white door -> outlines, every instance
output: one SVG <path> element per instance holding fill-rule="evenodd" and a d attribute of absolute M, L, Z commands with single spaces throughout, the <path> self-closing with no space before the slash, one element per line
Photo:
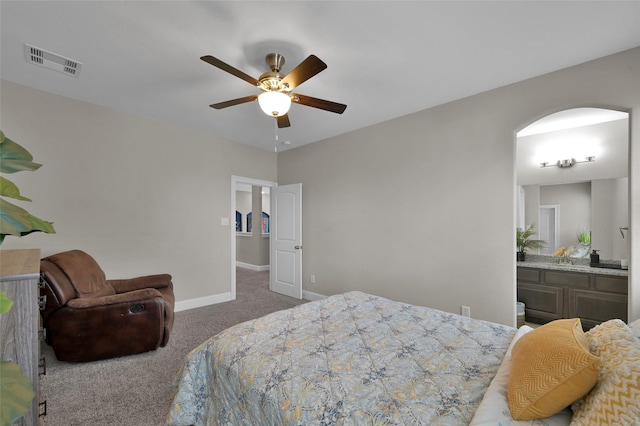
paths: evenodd
<path fill-rule="evenodd" d="M 271 261 L 270 280 L 270 290 L 286 295 L 300 299 L 302 298 L 302 225 L 301 221 L 302 205 L 302 184 L 297 184 L 271 187 L 271 207 L 272 217 L 270 237 L 270 257 Z"/>

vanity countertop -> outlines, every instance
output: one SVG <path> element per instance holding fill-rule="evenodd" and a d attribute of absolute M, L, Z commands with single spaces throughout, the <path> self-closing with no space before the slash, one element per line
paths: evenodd
<path fill-rule="evenodd" d="M 519 261 L 515 263 L 519 267 L 536 268 L 540 269 L 555 270 L 573 272 L 579 272 L 603 275 L 622 276 L 628 276 L 628 270 L 603 268 L 579 265 L 572 265 L 556 263 L 546 262 Z"/>

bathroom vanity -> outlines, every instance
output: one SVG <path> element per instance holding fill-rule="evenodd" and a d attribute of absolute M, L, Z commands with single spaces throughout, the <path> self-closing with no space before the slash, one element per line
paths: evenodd
<path fill-rule="evenodd" d="M 517 262 L 517 299 L 525 304 L 525 321 L 534 323 L 543 324 L 556 319 L 579 317 L 585 330 L 610 319 L 617 318 L 627 322 L 628 292 L 628 270 L 610 269 L 577 265 L 566 265 L 538 262 Z"/>

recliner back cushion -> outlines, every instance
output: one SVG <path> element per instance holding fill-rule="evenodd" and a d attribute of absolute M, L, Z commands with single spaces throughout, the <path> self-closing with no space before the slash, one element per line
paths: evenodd
<path fill-rule="evenodd" d="M 110 294 L 114 290 L 108 288 L 104 272 L 93 258 L 85 252 L 78 250 L 73 250 L 50 256 L 44 259 L 57 265 L 65 274 L 74 288 L 78 297 L 93 297 L 106 293 Z"/>
<path fill-rule="evenodd" d="M 43 317 L 46 318 L 50 313 L 63 306 L 70 300 L 77 297 L 75 290 L 64 273 L 54 264 L 45 260 L 41 260 L 41 271 L 43 278 L 46 283 L 46 289 L 40 292 L 43 294 L 47 294 L 46 305 Z"/>

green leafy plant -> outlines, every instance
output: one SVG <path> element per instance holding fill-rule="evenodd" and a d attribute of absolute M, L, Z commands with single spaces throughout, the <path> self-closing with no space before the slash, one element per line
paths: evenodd
<path fill-rule="evenodd" d="M 591 245 L 591 233 L 589 230 L 583 229 L 582 231 L 577 233 L 577 238 L 579 243 L 587 245 Z"/>
<path fill-rule="evenodd" d="M 537 249 L 544 248 L 546 244 L 545 240 L 534 239 L 530 238 L 535 235 L 535 230 L 534 224 L 530 224 L 524 231 L 522 228 L 517 228 L 516 238 L 516 242 L 517 248 L 519 253 L 525 253 L 529 249 Z"/>
<path fill-rule="evenodd" d="M 22 374 L 19 365 L 11 361 L 0 360 L 0 425 L 9 425 L 24 415 L 30 407 L 31 402 L 35 396 L 33 389 L 33 383 L 28 377 Z M 13 303 L 2 290 L 0 292 L 0 315 L 9 311 L 12 307 Z"/>
<path fill-rule="evenodd" d="M 0 245 L 4 240 L 5 236 L 10 235 L 21 237 L 36 232 L 55 233 L 52 222 L 48 222 L 32 215 L 26 210 L 4 199 L 9 198 L 21 201 L 32 201 L 21 195 L 17 185 L 0 175 L 0 196 L 5 197 L 0 199 Z M 0 172 L 9 174 L 21 171 L 36 171 L 42 164 L 34 163 L 32 155 L 24 148 L 7 137 L 0 130 Z"/>

